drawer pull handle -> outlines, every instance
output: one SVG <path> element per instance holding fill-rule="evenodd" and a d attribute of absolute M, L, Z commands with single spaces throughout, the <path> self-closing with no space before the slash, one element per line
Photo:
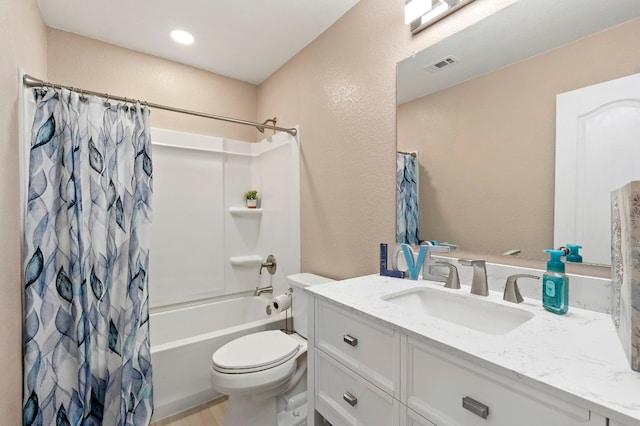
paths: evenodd
<path fill-rule="evenodd" d="M 462 406 L 474 414 L 479 416 L 486 420 L 489 414 L 489 408 L 488 406 L 477 401 L 472 398 L 465 396 L 462 400 Z"/>
<path fill-rule="evenodd" d="M 343 337 L 343 341 L 348 344 L 354 347 L 357 346 L 358 342 L 358 339 L 349 335 L 344 335 Z"/>
<path fill-rule="evenodd" d="M 350 393 L 348 392 L 344 392 L 343 395 L 343 399 L 349 404 L 353 407 L 356 406 L 356 405 L 358 401 L 356 397 Z"/>

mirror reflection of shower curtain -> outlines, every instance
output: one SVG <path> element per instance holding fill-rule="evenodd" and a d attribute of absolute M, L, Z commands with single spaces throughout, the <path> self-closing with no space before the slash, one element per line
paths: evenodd
<path fill-rule="evenodd" d="M 417 153 L 405 153 L 397 152 L 397 221 L 396 243 L 420 244 L 419 235 L 419 214 L 418 191 L 418 168 Z"/>

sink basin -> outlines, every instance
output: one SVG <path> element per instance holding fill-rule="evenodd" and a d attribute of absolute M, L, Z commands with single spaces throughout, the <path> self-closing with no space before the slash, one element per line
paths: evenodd
<path fill-rule="evenodd" d="M 471 329 L 489 334 L 499 335 L 508 333 L 532 318 L 534 314 L 528 311 L 517 308 L 511 307 L 480 299 L 476 296 L 470 296 L 462 294 L 457 294 L 430 288 L 415 288 L 381 297 L 383 300 L 400 306 L 408 313 L 429 316 Z"/>

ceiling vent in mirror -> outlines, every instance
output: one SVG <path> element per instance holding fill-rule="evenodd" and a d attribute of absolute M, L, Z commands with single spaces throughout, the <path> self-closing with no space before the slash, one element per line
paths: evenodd
<path fill-rule="evenodd" d="M 425 67 L 427 71 L 434 73 L 451 66 L 460 62 L 458 59 L 453 56 L 448 56 L 434 63 Z"/>

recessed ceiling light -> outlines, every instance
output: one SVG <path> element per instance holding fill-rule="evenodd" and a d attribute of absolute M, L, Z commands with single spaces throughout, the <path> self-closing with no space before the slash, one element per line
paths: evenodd
<path fill-rule="evenodd" d="M 194 39 L 193 35 L 186 31 L 176 29 L 171 31 L 170 34 L 173 40 L 177 42 L 182 44 L 189 45 L 193 43 Z"/>

